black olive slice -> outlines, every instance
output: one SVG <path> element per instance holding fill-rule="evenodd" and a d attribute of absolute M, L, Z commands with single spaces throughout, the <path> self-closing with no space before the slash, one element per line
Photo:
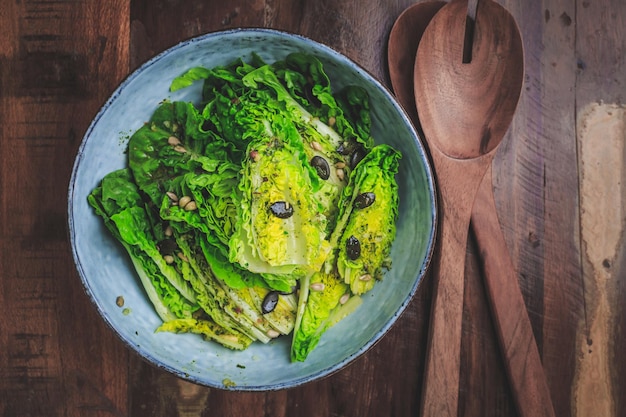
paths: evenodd
<path fill-rule="evenodd" d="M 350 147 L 349 147 L 347 142 L 342 142 L 337 149 L 337 152 L 342 155 L 346 156 L 350 154 Z"/>

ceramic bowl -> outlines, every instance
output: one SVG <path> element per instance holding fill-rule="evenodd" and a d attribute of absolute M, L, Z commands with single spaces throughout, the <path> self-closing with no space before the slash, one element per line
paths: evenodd
<path fill-rule="evenodd" d="M 436 220 L 435 195 L 432 172 L 422 144 L 408 117 L 387 89 L 359 65 L 329 47 L 298 35 L 267 29 L 239 29 L 212 33 L 185 41 L 154 57 L 130 75 L 115 91 L 98 113 L 85 134 L 74 164 L 68 196 L 68 217 L 71 245 L 77 270 L 87 294 L 104 320 L 125 343 L 147 361 L 180 377 L 201 385 L 233 390 L 257 391 L 290 388 L 324 377 L 344 367 L 365 352 L 386 333 L 406 308 L 422 280 L 432 253 Z M 107 172 L 126 166 L 125 148 L 130 135 L 144 123 L 163 99 L 191 101 L 200 94 L 198 86 L 170 93 L 169 86 L 172 79 L 194 66 L 210 67 L 227 64 L 240 57 L 246 58 L 256 51 L 267 63 L 283 58 L 295 50 L 316 55 L 323 63 L 334 88 L 354 83 L 365 88 L 371 96 L 373 132 L 376 142 L 390 144 L 402 153 L 398 176 L 400 200 L 397 236 L 391 251 L 393 267 L 365 298 L 357 313 L 347 317 L 326 332 L 319 344 L 303 363 L 291 363 L 289 357 L 290 337 L 279 338 L 267 344 L 255 343 L 245 351 L 232 351 L 190 334 L 154 333 L 160 321 L 145 293 L 124 249 L 114 240 L 87 203 L 87 196 Z M 124 307 L 116 305 L 117 296 L 123 296 Z"/>

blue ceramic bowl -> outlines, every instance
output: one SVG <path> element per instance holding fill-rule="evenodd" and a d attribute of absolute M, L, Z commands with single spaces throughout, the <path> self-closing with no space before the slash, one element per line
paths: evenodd
<path fill-rule="evenodd" d="M 433 176 L 423 147 L 407 116 L 387 89 L 357 64 L 334 50 L 302 36 L 266 29 L 240 29 L 207 34 L 181 43 L 151 59 L 128 77 L 116 90 L 96 116 L 85 135 L 76 158 L 69 187 L 68 214 L 71 247 L 78 272 L 88 295 L 105 321 L 126 344 L 149 362 L 180 377 L 202 385 L 234 390 L 256 391 L 289 388 L 324 377 L 342 368 L 362 354 L 383 336 L 406 308 L 422 280 L 432 253 L 436 220 L 436 208 Z M 87 203 L 87 196 L 106 174 L 127 164 L 125 150 L 128 137 L 145 122 L 163 99 L 191 101 L 200 96 L 199 85 L 170 94 L 169 86 L 172 79 L 194 66 L 210 67 L 227 64 L 240 57 L 246 58 L 256 51 L 267 63 L 283 58 L 294 50 L 316 55 L 324 64 L 334 88 L 347 84 L 356 84 L 365 88 L 371 96 L 373 115 L 373 135 L 377 142 L 390 144 L 402 153 L 398 177 L 400 200 L 397 236 L 391 251 L 393 267 L 367 296 L 357 312 L 327 331 L 316 348 L 303 363 L 291 363 L 289 359 L 290 337 L 283 337 L 267 344 L 256 343 L 243 352 L 229 350 L 190 334 L 154 333 L 160 321 L 147 297 L 123 248 L 113 239 Z M 123 309 L 115 303 L 119 295 L 125 300 Z"/>

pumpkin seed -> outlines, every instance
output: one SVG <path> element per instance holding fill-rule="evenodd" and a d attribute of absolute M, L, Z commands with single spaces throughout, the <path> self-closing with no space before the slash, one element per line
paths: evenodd
<path fill-rule="evenodd" d="M 263 314 L 266 314 L 272 312 L 276 307 L 278 303 L 279 299 L 279 295 L 277 291 L 271 291 L 267 293 L 267 294 L 264 298 L 261 305 L 261 310 Z"/>
<path fill-rule="evenodd" d="M 270 205 L 269 209 L 273 215 L 279 218 L 284 219 L 288 218 L 292 216 L 294 212 L 293 207 L 288 202 L 284 201 L 277 201 Z"/>
<path fill-rule="evenodd" d="M 354 236 L 351 236 L 347 239 L 346 244 L 346 253 L 349 259 L 354 260 L 358 259 L 360 256 L 361 252 L 361 248 L 359 240 Z"/>
<path fill-rule="evenodd" d="M 330 177 L 330 167 L 327 161 L 323 157 L 319 156 L 315 156 L 311 159 L 310 163 L 313 168 L 315 168 L 318 174 L 321 179 L 326 180 Z"/>
<path fill-rule="evenodd" d="M 365 192 L 360 194 L 355 198 L 354 203 L 354 207 L 358 209 L 362 209 L 371 206 L 374 202 L 376 197 L 374 193 L 370 192 Z"/>
<path fill-rule="evenodd" d="M 351 168 L 355 168 L 358 163 L 364 158 L 366 154 L 365 150 L 361 147 L 359 147 L 353 151 L 350 157 L 349 163 Z"/>

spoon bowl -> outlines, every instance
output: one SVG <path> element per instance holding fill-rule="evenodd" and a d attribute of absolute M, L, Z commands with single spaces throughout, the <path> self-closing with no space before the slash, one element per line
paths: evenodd
<path fill-rule="evenodd" d="M 390 32 L 388 44 L 388 63 L 391 85 L 398 102 L 402 105 L 418 130 L 420 129 L 419 121 L 416 108 L 413 83 L 415 58 L 419 43 L 426 28 L 434 16 L 446 2 L 437 0 L 414 3 L 402 12 L 395 21 Z"/>
<path fill-rule="evenodd" d="M 415 63 L 414 82 L 417 109 L 422 125 L 426 127 L 427 140 L 449 157 L 461 159 L 477 157 L 488 153 L 499 145 L 511 122 L 519 99 L 523 77 L 523 48 L 520 34 L 514 19 L 506 9 L 491 0 L 479 2 L 476 21 L 473 27 L 472 58 L 469 63 L 463 62 L 465 32 L 467 16 L 467 1 L 452 1 L 433 18 L 420 42 Z"/>

